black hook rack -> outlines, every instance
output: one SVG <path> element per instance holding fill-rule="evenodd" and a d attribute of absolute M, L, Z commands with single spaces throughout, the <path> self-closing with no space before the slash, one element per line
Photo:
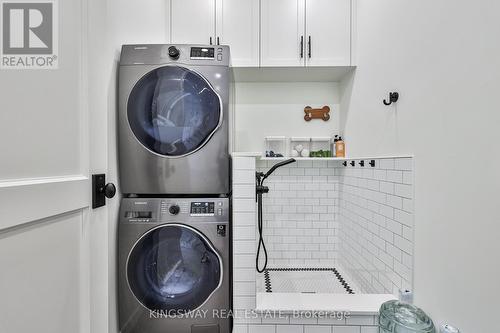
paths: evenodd
<path fill-rule="evenodd" d="M 345 161 L 342 163 L 344 167 L 347 167 L 347 161 Z"/>
<path fill-rule="evenodd" d="M 397 92 L 390 92 L 389 95 L 389 101 L 388 103 L 386 99 L 383 100 L 384 105 L 388 106 L 392 104 L 397 102 L 399 98 L 399 93 Z"/>
<path fill-rule="evenodd" d="M 350 165 L 353 167 L 354 167 L 356 163 L 354 162 L 356 161 L 351 161 Z"/>
<path fill-rule="evenodd" d="M 376 163 L 375 160 L 371 160 L 369 163 L 371 167 L 375 167 Z"/>
<path fill-rule="evenodd" d="M 364 160 L 360 160 L 362 161 L 359 161 L 359 165 L 362 167 L 366 166 L 365 165 L 365 161 Z"/>

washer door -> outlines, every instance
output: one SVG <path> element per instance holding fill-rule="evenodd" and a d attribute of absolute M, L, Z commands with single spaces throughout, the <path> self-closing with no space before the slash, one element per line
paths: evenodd
<path fill-rule="evenodd" d="M 168 157 L 181 157 L 195 152 L 205 144 L 217 130 L 222 122 L 222 102 L 220 97 L 212 88 L 208 81 L 195 72 L 179 66 L 166 66 L 152 71 L 139 80 L 132 90 L 128 102 L 127 110 L 128 120 L 132 131 L 140 143 L 152 152 Z"/>
<path fill-rule="evenodd" d="M 169 224 L 152 229 L 142 236 L 132 249 L 127 262 L 127 278 L 131 291 L 142 305 L 152 311 L 165 310 L 163 311 L 173 310 L 185 312 L 197 309 L 204 303 L 219 286 L 222 280 L 222 265 L 221 260 L 211 244 L 201 233 L 190 227 L 178 224 Z"/>

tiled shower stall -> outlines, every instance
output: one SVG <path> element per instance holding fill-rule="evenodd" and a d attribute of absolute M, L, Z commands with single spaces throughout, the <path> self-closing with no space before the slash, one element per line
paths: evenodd
<path fill-rule="evenodd" d="M 278 169 L 267 181 L 270 191 L 264 198 L 264 238 L 269 254 L 269 266 L 277 268 L 323 267 L 341 267 L 354 281 L 362 293 L 398 293 L 399 289 L 411 289 L 412 279 L 413 218 L 413 179 L 411 158 L 375 159 L 375 167 L 369 165 L 370 160 L 356 160 L 353 167 L 350 160 L 345 167 L 341 161 L 302 160 L 283 168 Z M 266 171 L 277 162 L 271 160 L 258 160 L 257 171 Z M 359 164 L 364 161 L 364 167 Z"/>
<path fill-rule="evenodd" d="M 348 160 L 299 160 L 295 163 L 279 169 L 268 178 L 265 184 L 271 191 L 264 196 L 264 238 L 269 256 L 268 267 L 274 269 L 333 268 L 339 271 L 350 284 L 356 294 L 390 294 L 397 295 L 399 290 L 412 290 L 413 269 L 413 158 L 409 157 Z M 256 305 L 256 294 L 263 291 L 260 282 L 262 275 L 255 272 L 256 233 L 255 172 L 267 170 L 278 161 L 249 157 L 233 157 L 234 217 L 233 221 L 235 266 L 234 293 L 235 309 L 254 309 Z M 369 332 L 375 323 L 373 316 L 363 316 L 332 323 L 311 319 L 310 324 L 334 328 L 337 332 L 343 332 L 341 327 L 346 326 L 346 332 Z M 236 327 L 245 332 L 255 325 L 261 326 L 267 322 L 264 318 L 248 320 L 235 320 Z M 280 325 L 289 324 L 294 320 L 290 319 L 272 323 L 278 332 Z"/>

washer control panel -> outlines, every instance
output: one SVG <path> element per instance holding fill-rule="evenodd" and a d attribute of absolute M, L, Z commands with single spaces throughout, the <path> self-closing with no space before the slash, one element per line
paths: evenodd
<path fill-rule="evenodd" d="M 131 220 L 129 221 L 142 222 L 149 222 L 153 217 L 153 212 L 151 211 L 126 211 L 125 214 L 125 218 Z"/>
<path fill-rule="evenodd" d="M 228 198 L 132 198 L 123 198 L 120 210 L 120 215 L 128 222 L 148 223 L 169 222 L 178 222 L 178 223 L 194 221 L 199 222 L 228 222 L 230 215 L 230 206 Z M 220 232 L 225 233 L 222 229 Z"/>
<path fill-rule="evenodd" d="M 165 217 L 182 217 L 199 218 L 214 217 L 218 219 L 220 218 L 229 216 L 229 201 L 225 198 L 216 198 L 210 199 L 207 198 L 203 199 L 166 199 L 161 201 L 160 206 L 161 215 Z"/>

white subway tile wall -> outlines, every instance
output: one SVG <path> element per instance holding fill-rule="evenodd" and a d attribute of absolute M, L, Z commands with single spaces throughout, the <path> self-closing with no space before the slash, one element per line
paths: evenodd
<path fill-rule="evenodd" d="M 269 187 L 270 192 L 264 196 L 264 215 L 264 238 L 269 257 L 269 267 L 334 267 L 336 262 L 338 247 L 338 224 L 336 220 L 338 195 L 338 177 L 334 175 L 336 162 L 318 161 L 299 161 L 285 167 L 279 168 L 265 181 L 264 185 Z M 257 171 L 266 172 L 277 162 L 274 161 L 257 161 Z"/>
<path fill-rule="evenodd" d="M 324 161 L 303 161 L 277 170 L 266 184 L 270 187 L 271 191 L 266 200 L 266 236 L 272 265 L 288 266 L 339 265 L 356 279 L 363 292 L 397 293 L 399 288 L 411 288 L 413 260 L 413 187 L 412 160 L 382 159 L 376 161 L 376 168 L 355 166 L 343 167 L 340 162 Z M 255 309 L 256 301 L 255 289 L 256 279 L 255 263 L 256 241 L 256 212 L 254 183 L 256 170 L 267 170 L 273 163 L 257 161 L 252 157 L 234 157 L 233 162 L 233 276 L 234 286 L 233 293 L 234 309 L 237 313 Z M 377 316 L 355 316 L 341 320 L 287 316 L 283 318 L 269 318 L 262 315 L 255 317 L 236 316 L 233 333 L 268 332 L 278 333 L 285 332 L 377 333 Z M 301 243 L 297 239 L 304 238 L 310 241 Z M 272 209 L 271 204 L 280 207 Z M 408 185 L 401 188 L 396 185 Z"/>
<path fill-rule="evenodd" d="M 338 165 L 336 172 L 339 177 L 339 213 L 338 218 L 339 226 L 338 233 L 340 246 L 339 251 L 339 263 L 355 281 L 363 293 L 392 293 L 396 295 L 400 289 L 412 289 L 413 275 L 413 234 L 414 230 L 413 213 L 413 158 L 396 158 L 394 159 L 381 159 L 375 161 L 375 168 L 368 167 L 361 167 L 357 162 L 355 167 Z"/>
<path fill-rule="evenodd" d="M 237 312 L 255 309 L 256 294 L 249 295 L 249 284 L 256 286 L 255 254 L 256 252 L 256 240 L 255 236 L 256 230 L 255 182 L 255 158 L 247 157 L 237 157 L 233 159 L 233 217 L 232 221 L 233 243 L 233 309 Z M 247 324 L 256 319 L 247 319 L 235 318 L 235 323 L 234 332 L 248 332 L 248 328 Z"/>

